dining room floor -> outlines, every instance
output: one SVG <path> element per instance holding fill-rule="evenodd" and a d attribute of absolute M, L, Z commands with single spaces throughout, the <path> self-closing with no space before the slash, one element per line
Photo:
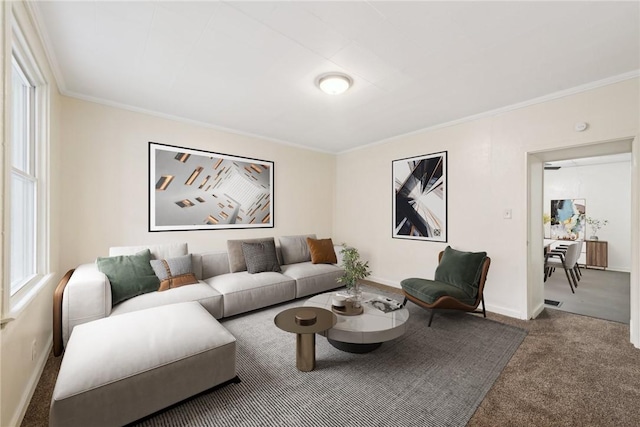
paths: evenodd
<path fill-rule="evenodd" d="M 563 269 L 558 269 L 546 280 L 544 290 L 545 308 L 555 309 L 572 313 L 629 324 L 630 316 L 630 273 L 604 270 L 588 269 L 581 267 L 582 277 L 573 295 Z M 558 302 L 557 306 L 547 302 Z"/>

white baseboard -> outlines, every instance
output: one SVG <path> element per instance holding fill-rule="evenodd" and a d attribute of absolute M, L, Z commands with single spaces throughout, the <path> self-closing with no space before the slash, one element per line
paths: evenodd
<path fill-rule="evenodd" d="M 29 379 L 28 387 L 23 394 L 17 409 L 10 424 L 12 426 L 20 427 L 29 405 L 45 367 L 49 355 L 53 346 L 53 337 L 50 335 L 44 350 L 37 359 L 36 368 Z"/>
<path fill-rule="evenodd" d="M 532 319 L 536 319 L 542 312 L 544 309 L 544 303 L 539 305 L 538 305 L 533 312 Z M 529 320 L 528 318 L 527 320 Z"/>
<path fill-rule="evenodd" d="M 627 267 L 609 266 L 606 271 L 614 271 L 619 272 L 630 273 L 631 271 L 631 269 Z"/>
<path fill-rule="evenodd" d="M 509 308 L 488 304 L 486 307 L 486 311 L 518 319 L 527 320 L 527 316 L 516 310 Z"/>
<path fill-rule="evenodd" d="M 400 289 L 401 287 L 399 282 L 391 281 L 378 277 L 369 276 L 371 277 L 368 279 L 374 282 L 393 287 L 398 288 Z"/>

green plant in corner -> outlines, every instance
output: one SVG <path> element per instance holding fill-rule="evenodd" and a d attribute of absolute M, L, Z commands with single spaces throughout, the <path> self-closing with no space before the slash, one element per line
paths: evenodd
<path fill-rule="evenodd" d="M 368 262 L 360 260 L 360 256 L 358 251 L 356 248 L 350 247 L 343 243 L 343 247 L 340 252 L 342 256 L 342 266 L 346 272 L 341 277 L 337 279 L 338 283 L 344 284 L 349 289 L 350 289 L 357 285 L 358 281 L 367 277 L 372 273 L 369 269 Z"/>

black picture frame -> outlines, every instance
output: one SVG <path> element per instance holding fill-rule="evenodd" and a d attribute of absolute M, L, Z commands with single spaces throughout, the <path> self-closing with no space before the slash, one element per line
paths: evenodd
<path fill-rule="evenodd" d="M 260 228 L 274 228 L 274 162 L 263 160 L 153 142 L 149 142 L 149 232 Z"/>
<path fill-rule="evenodd" d="M 392 161 L 392 185 L 393 189 L 392 204 L 392 237 L 413 240 L 446 243 L 448 238 L 448 167 L 447 163 L 448 151 L 434 153 L 400 159 Z"/>

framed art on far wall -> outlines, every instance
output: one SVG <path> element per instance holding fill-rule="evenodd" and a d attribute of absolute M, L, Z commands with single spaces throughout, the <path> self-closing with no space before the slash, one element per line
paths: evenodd
<path fill-rule="evenodd" d="M 440 242 L 447 242 L 447 196 L 448 192 L 447 173 L 447 151 L 392 161 L 393 189 L 393 230 L 392 237 L 417 240 Z"/>
<path fill-rule="evenodd" d="M 274 162 L 149 142 L 149 231 L 205 230 L 251 228 L 274 228 Z"/>
<path fill-rule="evenodd" d="M 558 199 L 556 200 L 551 200 L 551 238 L 562 240 L 584 240 L 585 228 L 586 199 Z"/>

